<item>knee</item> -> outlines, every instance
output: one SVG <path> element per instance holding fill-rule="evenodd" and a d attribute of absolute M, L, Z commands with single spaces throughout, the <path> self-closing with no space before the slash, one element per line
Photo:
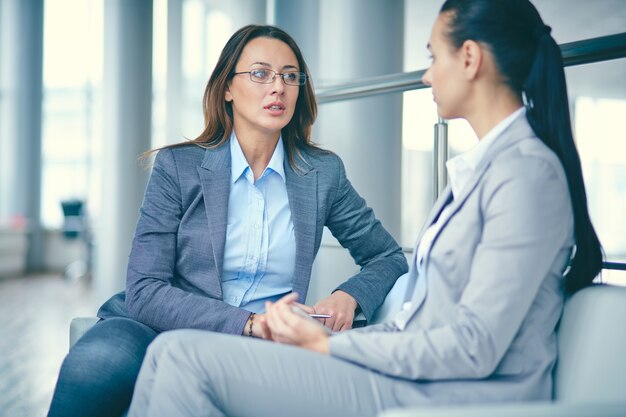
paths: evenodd
<path fill-rule="evenodd" d="M 187 343 L 182 342 L 190 332 L 195 332 L 192 330 L 186 330 L 182 329 L 180 330 L 175 330 L 164 332 L 158 335 L 149 346 L 146 353 L 146 361 L 158 361 L 158 358 L 162 356 L 166 352 L 173 350 L 178 350 Z"/>
<path fill-rule="evenodd" d="M 157 336 L 155 340 L 151 343 L 147 350 L 144 362 L 144 366 L 149 366 L 153 368 L 172 365 L 169 362 L 174 362 L 176 367 L 184 363 L 195 363 L 201 354 L 202 347 L 206 345 L 205 337 L 213 334 L 213 333 L 200 330 L 186 329 L 180 329 L 162 333 Z"/>
<path fill-rule="evenodd" d="M 132 374 L 137 372 L 145 355 L 148 346 L 156 336 L 156 332 L 143 324 L 124 318 L 111 318 L 97 324 L 84 335 L 72 348 L 64 361 L 62 369 L 67 373 L 71 372 L 89 379 L 95 378 L 118 377 L 125 374 Z"/>

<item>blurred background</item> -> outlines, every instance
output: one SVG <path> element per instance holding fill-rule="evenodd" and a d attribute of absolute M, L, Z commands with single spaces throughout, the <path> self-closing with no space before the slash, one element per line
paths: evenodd
<path fill-rule="evenodd" d="M 248 23 L 272 23 L 284 29 L 296 39 L 311 70 L 316 89 L 323 90 L 365 78 L 424 70 L 429 63 L 426 47 L 430 30 L 442 1 L 433 0 L 0 0 L 0 416 L 28 416 L 45 415 L 60 364 L 67 349 L 68 324 L 73 316 L 94 315 L 100 303 L 124 287 L 127 257 L 150 167 L 136 159 L 146 150 L 196 137 L 203 129 L 201 102 L 205 86 L 222 47 L 233 32 Z M 343 157 L 350 180 L 409 255 L 417 233 L 433 202 L 433 126 L 438 120 L 429 88 L 321 104 L 312 139 Z M 591 214 L 609 262 L 626 262 L 626 58 L 566 68 L 575 136 L 582 160 Z M 560 44 L 626 32 L 626 0 L 535 0 L 535 4 Z M 309 302 L 322 297 L 357 270 L 348 253 L 327 232 L 314 267 Z M 477 142 L 466 122 L 448 121 L 450 157 L 470 148 Z M 626 286 L 625 272 L 606 269 L 603 280 Z"/>

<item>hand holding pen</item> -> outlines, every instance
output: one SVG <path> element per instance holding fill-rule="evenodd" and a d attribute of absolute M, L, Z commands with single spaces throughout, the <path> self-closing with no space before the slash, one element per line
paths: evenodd
<path fill-rule="evenodd" d="M 267 330 L 271 339 L 279 343 L 289 344 L 298 346 L 322 353 L 328 353 L 328 338 L 331 331 L 309 316 L 310 312 L 310 308 L 306 310 L 300 308 L 300 304 L 295 303 L 298 294 L 290 293 L 275 303 L 266 302 L 266 322 Z"/>
<path fill-rule="evenodd" d="M 316 311 L 313 307 L 302 304 L 295 302 L 292 304 L 310 316 L 310 317 L 318 319 L 325 319 L 332 318 L 332 315 L 328 314 L 324 314 L 318 313 Z"/>

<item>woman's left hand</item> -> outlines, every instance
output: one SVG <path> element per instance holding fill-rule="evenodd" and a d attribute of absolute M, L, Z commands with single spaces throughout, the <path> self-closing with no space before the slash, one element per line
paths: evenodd
<path fill-rule="evenodd" d="M 318 352 L 328 354 L 328 335 L 322 326 L 314 320 L 304 317 L 293 311 L 298 294 L 290 293 L 275 303 L 266 302 L 266 325 L 271 338 L 273 340 L 280 343 L 290 344 Z"/>
<path fill-rule="evenodd" d="M 351 329 L 357 305 L 356 300 L 349 294 L 341 290 L 337 290 L 327 297 L 319 301 L 314 307 L 316 313 L 332 315 L 332 318 L 323 319 L 323 323 L 333 331 L 341 331 Z"/>

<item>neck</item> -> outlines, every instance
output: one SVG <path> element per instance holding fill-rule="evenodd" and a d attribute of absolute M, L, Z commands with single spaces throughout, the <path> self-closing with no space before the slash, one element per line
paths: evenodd
<path fill-rule="evenodd" d="M 522 106 L 522 103 L 508 87 L 500 86 L 496 86 L 482 94 L 477 96 L 473 104 L 467 107 L 471 110 L 466 118 L 472 127 L 477 136 L 480 140 L 499 123 Z"/>
<path fill-rule="evenodd" d="M 241 133 L 235 129 L 238 141 L 245 158 L 253 172 L 255 181 L 260 177 L 268 165 L 277 145 L 279 138 L 279 134 L 259 135 L 251 135 L 243 132 Z"/>

